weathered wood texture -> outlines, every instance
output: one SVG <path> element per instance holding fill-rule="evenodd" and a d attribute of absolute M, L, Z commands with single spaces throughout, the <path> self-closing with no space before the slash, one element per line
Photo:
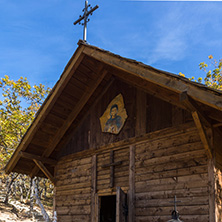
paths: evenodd
<path fill-rule="evenodd" d="M 178 205 L 178 209 L 181 216 L 181 220 L 185 222 L 195 221 L 209 221 L 209 205 L 208 170 L 208 163 L 207 156 L 196 130 L 185 133 L 181 133 L 162 139 L 155 139 L 136 145 L 135 154 L 135 208 L 136 220 L 134 221 L 140 222 L 144 221 L 149 222 L 157 221 L 164 222 L 169 220 L 174 206 L 171 202 L 176 194 L 177 199 L 181 201 Z"/>
<path fill-rule="evenodd" d="M 188 112 L 170 104 L 162 100 L 148 94 L 117 79 L 116 79 L 99 101 L 91 106 L 88 110 L 86 110 L 85 117 L 79 124 L 75 131 L 69 134 L 72 134 L 69 141 L 66 146 L 62 150 L 61 156 L 64 156 L 91 148 L 96 148 L 126 139 L 141 135 L 158 130 L 192 121 L 192 117 Z M 123 95 L 125 106 L 128 116 L 128 117 L 123 128 L 118 135 L 115 135 L 107 133 L 102 133 L 99 119 L 103 114 L 110 102 L 120 93 Z"/>
<path fill-rule="evenodd" d="M 116 193 L 115 187 L 119 186 L 124 192 L 129 194 L 133 191 L 131 199 L 135 199 L 135 219 L 132 221 L 139 222 L 143 221 L 150 222 L 157 221 L 164 222 L 169 220 L 173 207 L 172 201 L 175 195 L 181 202 L 177 204 L 183 222 L 193 221 L 194 222 L 211 221 L 210 200 L 211 186 L 208 185 L 212 183 L 209 168 L 209 163 L 206 152 L 195 127 L 187 129 L 179 130 L 179 127 L 174 127 L 174 132 L 170 128 L 167 135 L 164 129 L 154 133 L 149 133 L 157 135 L 146 140 L 135 142 L 134 145 L 126 145 L 119 147 L 113 147 L 97 149 L 85 156 L 85 151 L 81 155 L 75 154 L 61 158 L 57 165 L 56 181 L 56 209 L 58 213 L 59 221 L 92 221 L 91 215 L 98 215 L 96 211 L 96 196 L 111 195 Z M 122 161 L 122 164 L 114 167 L 114 188 L 110 188 L 110 168 L 102 168 L 103 165 L 110 162 L 110 150 L 114 150 L 114 162 Z M 217 177 L 217 209 L 218 221 L 220 221 L 221 209 L 221 174 L 218 170 Z"/>
<path fill-rule="evenodd" d="M 113 188 L 110 188 L 110 175 L 111 177 L 110 167 L 106 168 L 103 167 L 103 165 L 109 163 L 110 161 L 110 150 L 108 150 L 97 155 L 97 161 L 98 159 L 97 166 L 97 189 L 99 193 L 103 191 L 107 191 L 110 194 L 109 192 L 116 189 L 114 188 L 118 186 L 121 187 L 125 187 L 128 191 L 129 183 L 129 149 L 130 148 L 126 147 L 114 151 L 114 162 L 117 162 L 122 161 L 121 165 L 114 166 L 113 181 L 114 185 Z"/>
<path fill-rule="evenodd" d="M 78 221 L 91 222 L 91 204 L 92 198 L 91 200 L 92 182 L 91 178 L 92 172 L 92 166 L 94 165 L 95 159 L 91 157 L 84 158 L 75 160 L 71 159 L 59 162 L 57 166 L 56 175 L 57 182 L 56 183 L 56 209 L 58 216 L 58 221 L 64 222 L 74 221 Z"/>
<path fill-rule="evenodd" d="M 222 222 L 222 171 L 218 169 L 216 171 L 215 183 L 216 181 L 216 202 L 215 200 L 216 204 L 216 222 Z"/>

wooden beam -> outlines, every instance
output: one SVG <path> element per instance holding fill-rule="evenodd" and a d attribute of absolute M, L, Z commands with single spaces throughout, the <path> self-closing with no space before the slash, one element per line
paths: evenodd
<path fill-rule="evenodd" d="M 102 92 L 96 99 L 93 104 L 93 107 L 97 104 L 108 90 L 113 83 L 115 79 L 114 77 L 110 75 L 108 83 L 107 83 Z M 56 148 L 56 151 L 62 149 L 60 148 L 65 147 L 73 136 L 74 134 L 75 136 L 76 130 L 79 128 L 77 127 L 73 129 L 72 133 L 71 133 L 67 136 L 66 136 L 65 140 L 63 137 L 63 141 L 60 141 L 60 142 Z M 83 117 L 79 123 L 79 125 L 81 125 L 87 117 L 91 111 L 89 110 L 88 110 Z M 91 135 L 89 139 L 90 141 L 90 148 L 92 148 L 91 146 L 91 142 L 92 140 Z"/>
<path fill-rule="evenodd" d="M 144 80 L 138 77 L 136 78 L 130 75 L 126 72 L 112 68 L 109 68 L 109 72 L 110 72 L 119 79 L 124 82 L 137 88 L 138 88 L 146 93 L 150 94 L 173 105 L 178 106 L 183 109 L 184 109 L 184 106 L 179 102 L 178 93 L 170 91 L 169 89 L 163 88 L 165 87 L 155 85 L 148 81 L 144 81 Z"/>
<path fill-rule="evenodd" d="M 87 102 L 89 98 L 90 98 L 104 78 L 106 76 L 107 72 L 104 68 L 105 67 L 101 67 L 99 75 L 96 81 L 93 86 L 84 93 L 82 97 L 81 97 L 73 110 L 63 125 L 58 131 L 55 136 L 54 139 L 45 151 L 42 156 L 47 157 L 49 157 L 66 132 L 73 122 L 80 112 Z M 30 176 L 31 178 L 37 174 L 39 169 L 36 166 L 31 173 Z"/>
<path fill-rule="evenodd" d="M 61 160 L 65 160 L 70 158 L 77 159 L 84 157 L 88 157 L 93 155 L 94 154 L 98 154 L 105 151 L 106 150 L 113 149 L 114 151 L 119 149 L 120 147 L 127 146 L 134 144 L 138 144 L 142 143 L 147 140 L 151 141 L 160 140 L 164 138 L 169 138 L 170 136 L 179 135 L 183 135 L 187 133 L 193 132 L 194 133 L 196 132 L 196 128 L 193 122 L 189 122 L 189 123 L 182 124 L 174 127 L 171 127 L 148 133 L 142 136 L 129 138 L 127 139 L 112 143 L 96 148 L 86 150 L 71 154 L 67 156 L 61 157 Z"/>
<path fill-rule="evenodd" d="M 129 216 L 129 222 L 134 222 L 135 220 L 135 145 L 131 145 L 130 148 L 130 155 L 129 172 L 129 189 L 128 194 L 129 192 L 128 198 Z"/>
<path fill-rule="evenodd" d="M 194 121 L 199 133 L 200 137 L 205 149 L 207 152 L 208 158 L 212 159 L 212 149 L 211 144 L 209 140 L 206 132 L 202 123 L 202 120 L 208 128 L 212 129 L 212 126 L 211 121 L 202 111 L 199 107 L 197 103 L 189 96 L 188 95 L 186 91 L 185 91 L 180 94 L 180 101 L 191 113 Z"/>
<path fill-rule="evenodd" d="M 216 220 L 216 189 L 215 172 L 216 174 L 215 163 L 214 165 L 215 161 L 212 159 L 210 159 L 208 163 L 208 173 L 209 195 L 209 222 L 215 222 Z"/>
<path fill-rule="evenodd" d="M 121 57 L 98 49 L 98 48 L 88 46 L 90 47 L 85 47 L 83 52 L 87 55 L 92 57 L 104 63 L 121 70 L 128 72 L 128 76 L 138 77 L 144 80 L 144 81 L 148 81 L 168 89 L 175 92 L 180 93 L 185 91 L 196 100 L 200 102 L 216 109 L 222 111 L 222 101 L 221 94 L 206 87 L 201 86 L 198 84 L 192 82 L 185 78 L 180 77 L 176 75 L 155 69 L 149 66 L 127 59 Z"/>
<path fill-rule="evenodd" d="M 212 157 L 212 150 L 211 145 L 208 138 L 206 133 L 204 129 L 204 127 L 197 112 L 198 111 L 194 111 L 193 113 L 192 111 L 192 116 L 193 118 L 199 133 L 200 137 L 201 140 L 207 153 L 208 158 L 211 159 Z"/>
<path fill-rule="evenodd" d="M 207 117 L 199 107 L 195 100 L 194 100 L 189 96 L 188 95 L 186 91 L 185 91 L 180 94 L 180 101 L 191 113 L 196 111 L 202 120 L 204 121 L 205 125 L 211 128 L 212 128 L 211 119 Z"/>
<path fill-rule="evenodd" d="M 91 181 L 92 185 L 91 200 L 91 222 L 95 222 L 96 220 L 96 199 L 97 183 L 97 156 L 96 154 L 92 156 L 92 163 L 91 174 L 92 176 Z"/>
<path fill-rule="evenodd" d="M 57 163 L 57 161 L 53 159 L 44 157 L 37 155 L 31 154 L 26 152 L 20 151 L 19 153 L 20 157 L 22 157 L 28 159 L 33 160 L 33 159 L 41 161 L 41 162 L 46 163 L 50 165 L 56 165 Z"/>
<path fill-rule="evenodd" d="M 31 141 L 41 124 L 40 123 L 44 121 L 45 118 L 51 109 L 63 90 L 75 71 L 78 67 L 84 57 L 83 51 L 83 47 L 78 48 L 78 49 L 70 60 L 63 73 L 60 80 L 58 81 L 45 101 L 42 107 L 42 108 L 34 120 L 27 132 L 10 159 L 5 168 L 5 173 L 10 173 L 16 165 L 20 157 L 19 154 L 20 151 L 25 151 L 25 150 Z"/>
<path fill-rule="evenodd" d="M 215 123 L 217 124 L 213 124 L 214 129 L 215 128 L 220 127 L 222 126 L 222 123 Z"/>
<path fill-rule="evenodd" d="M 33 160 L 38 167 L 45 175 L 45 176 L 53 182 L 54 185 L 55 183 L 55 179 L 45 166 L 43 164 L 41 161 L 33 159 Z"/>

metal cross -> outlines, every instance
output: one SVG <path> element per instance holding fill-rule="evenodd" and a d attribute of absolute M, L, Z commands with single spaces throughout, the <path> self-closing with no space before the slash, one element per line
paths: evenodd
<path fill-rule="evenodd" d="M 88 2 L 89 1 L 85 0 L 85 7 L 82 11 L 84 12 L 83 16 L 80 15 L 78 20 L 76 20 L 73 24 L 75 25 L 79 23 L 80 24 L 84 26 L 83 39 L 85 41 L 86 41 L 87 27 L 87 22 L 88 22 L 91 20 L 87 18 L 89 17 L 87 16 L 91 15 L 92 15 L 92 14 L 95 10 L 99 8 L 99 7 L 97 4 L 93 9 L 90 5 L 90 3 L 88 6 Z M 83 19 L 84 21 L 81 24 L 81 22 Z M 90 9 L 88 12 L 89 7 Z"/>
<path fill-rule="evenodd" d="M 177 208 L 176 210 L 177 206 L 176 204 L 181 202 L 182 201 L 177 201 L 176 195 L 175 194 L 174 201 L 170 201 L 170 203 L 174 203 L 174 210 L 177 211 Z"/>
<path fill-rule="evenodd" d="M 114 151 L 110 151 L 110 162 L 111 163 L 102 165 L 102 168 L 105 168 L 110 167 L 110 188 L 114 187 L 114 167 L 122 164 L 122 161 L 114 162 Z"/>

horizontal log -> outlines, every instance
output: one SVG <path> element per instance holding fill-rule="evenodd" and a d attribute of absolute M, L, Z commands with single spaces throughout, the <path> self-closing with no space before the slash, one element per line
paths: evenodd
<path fill-rule="evenodd" d="M 57 213 L 60 215 L 66 215 L 70 214 L 75 215 L 89 215 L 90 213 L 90 205 L 86 205 L 84 206 L 79 206 L 61 207 L 55 208 L 57 209 Z"/>
<path fill-rule="evenodd" d="M 57 164 L 57 160 L 56 160 L 49 158 L 44 157 L 32 154 L 26 152 L 20 151 L 19 154 L 19 156 L 27 159 L 34 160 L 32 159 L 38 160 L 44 163 L 46 163 L 50 165 L 55 165 Z"/>
<path fill-rule="evenodd" d="M 154 165 L 150 166 L 144 166 L 143 162 L 141 160 L 140 164 L 137 164 L 136 170 L 136 174 L 138 175 L 143 174 L 150 173 L 154 172 L 155 173 L 166 171 L 183 169 L 186 168 L 202 166 L 206 166 L 208 162 L 205 152 L 203 155 L 198 156 L 197 155 L 195 159 L 176 160 L 174 160 L 170 161 L 170 162 L 159 164 Z"/>
<path fill-rule="evenodd" d="M 92 221 L 90 219 L 90 215 L 58 215 L 58 221 L 64 222 L 68 222 L 72 221 L 77 222 L 84 222 L 82 221 L 87 222 L 88 222 Z"/>
<path fill-rule="evenodd" d="M 136 222 L 155 222 L 153 221 L 164 222 L 169 221 L 171 218 L 170 214 L 169 216 L 136 216 Z M 180 218 L 183 222 L 196 222 L 198 221 L 205 222 L 209 221 L 209 216 L 207 215 L 187 215 L 185 216 L 181 215 Z"/>
<path fill-rule="evenodd" d="M 136 207 L 135 210 L 136 215 L 143 216 L 164 216 L 171 215 L 173 208 L 173 206 L 163 207 L 159 206 L 157 207 L 151 207 L 147 208 L 143 207 Z M 208 210 L 209 206 L 207 205 L 190 206 L 186 206 L 180 205 L 182 206 L 178 206 L 177 209 L 179 211 L 180 215 L 208 215 Z"/>
<path fill-rule="evenodd" d="M 93 155 L 94 154 L 100 154 L 104 152 L 109 152 L 111 148 L 113 151 L 121 149 L 127 147 L 131 144 L 137 144 L 137 145 L 144 142 L 145 141 L 149 140 L 149 142 L 153 141 L 157 141 L 163 139 L 168 138 L 171 136 L 179 135 L 183 135 L 187 133 L 188 132 L 197 132 L 195 127 L 193 123 L 186 123 L 175 127 L 171 127 L 146 134 L 143 136 L 135 137 L 124 140 L 110 144 L 95 148 L 83 151 L 73 154 L 63 157 L 62 157 L 60 161 L 64 161 L 72 159 L 79 159 L 83 157 L 88 157 Z"/>
<path fill-rule="evenodd" d="M 173 207 L 172 200 L 173 199 L 162 199 L 164 198 L 159 199 L 155 199 L 145 200 L 143 199 L 141 200 L 136 197 L 136 201 L 135 204 L 136 208 L 141 208 L 158 207 L 162 207 L 160 206 L 167 207 L 165 206 Z M 205 205 L 209 206 L 209 202 L 208 195 L 204 196 L 194 197 L 180 197 L 180 202 L 177 203 L 177 206 L 188 206 Z"/>
<path fill-rule="evenodd" d="M 85 200 L 80 198 L 80 199 L 69 200 L 63 201 L 58 201 L 57 199 L 56 203 L 56 207 L 75 206 L 80 206 L 89 205 L 91 204 L 91 200 L 90 198 Z"/>
<path fill-rule="evenodd" d="M 69 190 L 73 191 L 77 189 L 90 187 L 91 185 L 91 183 L 89 182 L 85 183 L 78 183 L 67 185 L 60 186 L 56 186 L 56 190 L 57 192 L 62 191 Z"/>
<path fill-rule="evenodd" d="M 76 166 L 82 166 L 80 165 L 90 164 L 92 160 L 91 157 L 86 157 L 88 158 L 72 159 L 73 158 L 59 160 L 57 166 L 60 169 L 64 169 Z"/>
<path fill-rule="evenodd" d="M 167 149 L 173 147 L 179 147 L 189 144 L 191 145 L 195 143 L 200 142 L 200 138 L 197 132 L 188 132 L 184 135 L 181 135 L 181 134 L 173 136 L 171 134 L 167 139 L 166 137 L 160 140 L 144 141 L 144 143 L 139 143 L 141 144 L 136 145 L 136 154 L 138 153 L 142 153 L 146 151 L 146 149 L 153 151 L 157 151 L 162 152 L 162 149 Z"/>
<path fill-rule="evenodd" d="M 91 194 L 90 193 L 86 194 L 84 193 L 82 194 L 66 195 L 61 196 L 57 196 L 56 200 L 62 202 L 68 201 L 81 199 L 82 200 L 89 200 L 87 199 L 91 198 Z"/>
<path fill-rule="evenodd" d="M 82 188 L 71 190 L 62 190 L 56 191 L 56 197 L 59 196 L 73 195 L 80 194 L 90 194 L 91 192 L 91 188 L 87 187 L 88 188 Z"/>
<path fill-rule="evenodd" d="M 196 181 L 192 181 L 184 183 L 185 182 L 179 183 L 178 182 L 167 184 L 159 184 L 155 183 L 154 185 L 149 185 L 146 183 L 142 183 L 138 184 L 136 183 L 135 189 L 136 193 L 142 193 L 152 191 L 165 191 L 172 190 L 183 189 L 188 190 L 192 188 L 197 188 L 208 187 L 208 181 L 202 180 L 198 180 Z"/>
<path fill-rule="evenodd" d="M 136 193 L 136 198 L 140 200 L 145 200 L 149 201 L 151 199 L 166 199 L 168 198 L 173 199 L 175 196 L 176 195 L 179 200 L 182 197 L 191 197 L 206 196 L 208 193 L 208 188 L 206 185 L 205 187 L 201 187 L 191 188 L 189 189 L 183 188 L 175 190 L 167 190 L 151 191 Z"/>
<path fill-rule="evenodd" d="M 202 156 L 204 155 L 206 151 L 203 149 L 201 150 L 193 151 L 182 153 L 177 154 L 170 156 L 163 156 L 158 158 L 154 158 L 146 160 L 140 160 L 139 162 L 137 158 L 136 161 L 136 167 L 141 164 L 146 167 L 148 166 L 155 165 L 156 165 L 169 162 L 177 160 L 182 160 L 180 161 L 187 159 L 192 159 L 197 157 Z"/>
<path fill-rule="evenodd" d="M 172 170 L 165 171 L 159 172 L 151 172 L 147 173 L 146 171 L 141 171 L 141 173 L 136 173 L 135 178 L 136 181 L 146 181 L 161 178 L 175 178 L 183 176 L 194 175 L 207 173 L 208 171 L 207 166 L 205 165 L 203 166 L 199 166 L 184 168 Z"/>

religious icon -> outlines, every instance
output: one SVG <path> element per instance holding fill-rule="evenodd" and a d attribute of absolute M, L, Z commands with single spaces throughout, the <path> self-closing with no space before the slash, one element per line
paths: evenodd
<path fill-rule="evenodd" d="M 106 132 L 116 134 L 118 134 L 122 128 L 124 124 L 127 117 L 127 114 L 125 109 L 124 106 L 123 96 L 120 94 L 117 96 L 111 101 L 103 115 L 100 118 L 100 122 L 102 130 L 102 132 Z"/>

